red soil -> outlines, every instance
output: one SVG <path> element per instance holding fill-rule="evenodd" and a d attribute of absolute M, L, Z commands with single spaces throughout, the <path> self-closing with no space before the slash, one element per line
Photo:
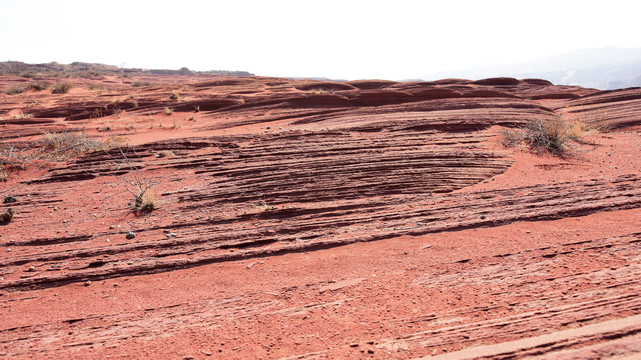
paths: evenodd
<path fill-rule="evenodd" d="M 0 128 L 3 143 L 36 148 L 42 132 L 80 131 L 99 140 L 116 135 L 128 145 L 39 166 L 7 167 L 9 179 L 0 184 L 0 195 L 18 198 L 9 205 L 17 212 L 11 222 L 0 227 L 0 355 L 9 358 L 139 358 L 196 359 L 427 358 L 608 358 L 641 356 L 641 110 L 641 89 L 605 91 L 553 85 L 541 80 L 488 79 L 483 81 L 445 80 L 431 83 L 372 81 L 341 83 L 265 78 L 161 76 L 155 78 L 78 80 L 69 94 L 55 95 L 45 91 L 0 96 Z M 501 146 L 501 130 L 561 115 L 612 126 L 610 133 L 591 133 L 564 159 Z M 134 214 L 128 207 L 134 198 L 124 188 L 138 174 L 152 183 L 160 207 L 151 213 Z M 25 78 L 0 77 L 0 88 Z M 131 87 L 135 79 L 161 85 Z M 171 151 L 174 156 L 156 157 L 159 151 Z"/>

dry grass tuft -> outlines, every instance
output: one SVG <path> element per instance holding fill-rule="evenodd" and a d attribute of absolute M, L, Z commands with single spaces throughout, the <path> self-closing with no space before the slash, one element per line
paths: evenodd
<path fill-rule="evenodd" d="M 56 133 L 44 132 L 41 142 L 43 149 L 53 155 L 55 159 L 61 160 L 77 155 L 85 153 L 89 153 L 101 150 L 105 150 L 109 148 L 109 145 L 101 141 L 89 138 L 85 134 L 72 132 Z"/>
<path fill-rule="evenodd" d="M 51 84 L 45 81 L 36 81 L 28 85 L 28 88 L 35 91 L 41 91 L 47 89 L 50 85 Z"/>
<path fill-rule="evenodd" d="M 61 82 L 63 83 L 58 83 L 53 87 L 52 92 L 54 94 L 65 94 L 73 87 L 71 83 L 69 82 Z"/>
<path fill-rule="evenodd" d="M 140 194 L 135 197 L 134 208 L 135 211 L 144 212 L 150 212 L 157 209 L 157 204 L 153 188 L 148 186 L 147 188 L 143 189 Z"/>
<path fill-rule="evenodd" d="M 5 89 L 4 93 L 8 95 L 13 95 L 22 93 L 26 90 L 25 89 L 23 86 L 16 84 L 11 84 Z"/>
<path fill-rule="evenodd" d="M 25 113 L 23 112 L 12 116 L 13 119 L 26 119 L 33 118 L 33 115 L 31 114 Z"/>

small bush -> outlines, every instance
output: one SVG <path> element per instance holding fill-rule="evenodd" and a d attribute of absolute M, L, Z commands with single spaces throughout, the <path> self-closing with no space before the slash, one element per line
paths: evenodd
<path fill-rule="evenodd" d="M 134 206 L 134 210 L 141 212 L 149 212 L 157 209 L 157 205 L 154 192 L 152 187 L 148 187 L 143 189 L 135 198 Z"/>
<path fill-rule="evenodd" d="M 13 95 L 23 93 L 25 90 L 26 89 L 22 86 L 17 84 L 11 84 L 6 88 L 4 92 L 8 95 Z"/>
<path fill-rule="evenodd" d="M 68 82 L 63 82 L 61 83 L 57 83 L 54 87 L 52 91 L 53 94 L 65 94 L 72 88 L 72 84 Z"/>
<path fill-rule="evenodd" d="M 28 85 L 28 88 L 35 91 L 41 91 L 47 89 L 50 85 L 51 84 L 45 81 L 36 81 Z"/>
<path fill-rule="evenodd" d="M 169 108 L 170 107 L 165 107 L 164 110 L 165 114 L 168 115 L 172 115 L 173 113 L 173 109 Z"/>
<path fill-rule="evenodd" d="M 503 133 L 503 145 L 507 147 L 513 147 L 523 144 L 527 146 L 536 153 L 548 152 L 557 155 L 562 155 L 568 151 L 571 141 L 579 141 L 587 129 L 582 123 L 557 117 L 551 120 L 542 120 L 540 119 L 528 122 L 523 128 L 515 130 L 508 130 Z"/>
<path fill-rule="evenodd" d="M 105 150 L 110 147 L 104 142 L 88 138 L 85 134 L 68 132 L 64 133 L 55 133 L 43 132 L 43 138 L 41 141 L 43 149 L 54 155 L 55 158 L 62 159 L 77 155 L 84 153 L 88 153 L 100 150 Z"/>
<path fill-rule="evenodd" d="M 97 90 L 102 91 L 104 87 L 100 84 L 91 83 L 87 85 L 87 89 L 92 90 Z"/>

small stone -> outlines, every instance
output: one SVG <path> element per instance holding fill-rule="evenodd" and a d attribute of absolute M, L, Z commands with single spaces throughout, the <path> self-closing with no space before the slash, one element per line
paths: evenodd
<path fill-rule="evenodd" d="M 373 349 L 369 349 L 366 351 L 370 354 L 374 354 L 375 351 Z"/>
<path fill-rule="evenodd" d="M 177 234 L 172 232 L 168 233 L 166 235 L 167 238 L 172 238 L 177 236 Z"/>
<path fill-rule="evenodd" d="M 130 231 L 126 234 L 126 239 L 133 239 L 137 236 L 136 235 L 134 232 Z"/>
<path fill-rule="evenodd" d="M 12 203 L 17 202 L 17 198 L 13 196 L 7 196 L 5 197 L 3 202 L 6 203 Z"/>
<path fill-rule="evenodd" d="M 91 280 L 90 282 L 89 280 L 85 282 L 84 285 L 85 286 L 90 286 L 91 284 Z"/>
<path fill-rule="evenodd" d="M 359 344 L 357 343 L 353 343 L 349 345 L 349 346 L 354 348 L 359 346 Z"/>
<path fill-rule="evenodd" d="M 211 356 L 212 354 L 211 352 L 203 349 L 201 349 L 200 352 L 205 355 L 207 356 Z"/>
<path fill-rule="evenodd" d="M 35 271 L 35 267 L 33 266 L 29 266 L 26 271 L 28 272 L 32 272 Z"/>
<path fill-rule="evenodd" d="M 115 229 L 115 226 L 114 225 L 110 225 L 109 228 L 110 229 Z"/>

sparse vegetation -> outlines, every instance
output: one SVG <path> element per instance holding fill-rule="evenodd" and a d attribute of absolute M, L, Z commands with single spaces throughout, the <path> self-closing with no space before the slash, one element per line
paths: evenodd
<path fill-rule="evenodd" d="M 530 148 L 533 152 L 538 153 L 548 152 L 555 155 L 560 156 L 565 154 L 570 150 L 571 142 L 580 142 L 585 133 L 589 130 L 588 126 L 582 122 L 565 119 L 560 116 L 550 120 L 544 120 L 538 119 L 527 123 L 523 128 L 514 130 L 508 130 L 503 132 L 503 145 L 507 147 L 512 147 L 524 145 Z"/>
<path fill-rule="evenodd" d="M 25 143 L 11 143 L 3 141 L 4 142 L 0 142 L 0 177 L 5 182 L 9 177 L 8 167 L 17 167 L 25 170 L 28 164 L 32 164 L 35 157 L 33 154 L 33 150 Z"/>
<path fill-rule="evenodd" d="M 87 89 L 92 90 L 98 90 L 100 94 L 105 87 L 102 84 L 98 83 L 91 83 L 87 85 Z"/>
<path fill-rule="evenodd" d="M 66 94 L 72 88 L 72 84 L 69 82 L 62 82 L 54 85 L 52 92 L 54 94 Z"/>
<path fill-rule="evenodd" d="M 41 91 L 47 89 L 50 85 L 51 84 L 45 81 L 36 81 L 34 82 L 29 84 L 28 87 L 30 89 L 36 91 Z"/>
<path fill-rule="evenodd" d="M 25 170 L 31 166 L 40 167 L 51 161 L 66 161 L 72 156 L 99 150 L 105 150 L 111 147 L 109 144 L 98 140 L 89 139 L 83 133 L 50 133 L 44 132 L 41 140 L 35 141 L 16 141 L 10 142 L 4 141 L 0 141 L 0 181 L 6 181 L 10 176 L 9 170 L 13 168 Z"/>
<path fill-rule="evenodd" d="M 310 90 L 311 93 L 320 95 L 323 94 L 334 94 L 336 91 L 333 89 L 326 89 L 320 88 L 317 88 Z"/>
<path fill-rule="evenodd" d="M 13 95 L 22 93 L 26 90 L 25 89 L 22 85 L 16 84 L 10 84 L 5 90 L 4 92 L 8 95 Z"/>
<path fill-rule="evenodd" d="M 134 209 L 141 212 L 149 212 L 155 210 L 157 207 L 154 191 L 152 187 L 144 189 L 140 192 L 138 196 L 135 197 Z"/>
<path fill-rule="evenodd" d="M 131 95 L 130 98 L 132 101 L 132 105 L 134 109 L 136 109 L 140 106 L 139 105 L 137 101 L 133 95 Z"/>
<path fill-rule="evenodd" d="M 152 85 L 149 82 L 145 81 L 136 81 L 132 83 L 133 88 L 134 87 L 147 87 Z"/>
<path fill-rule="evenodd" d="M 173 114 L 173 109 L 169 108 L 170 107 L 165 107 L 164 110 L 165 114 L 169 116 Z"/>
<path fill-rule="evenodd" d="M 105 150 L 110 147 L 107 143 L 97 140 L 89 138 L 82 133 L 69 132 L 55 133 L 44 132 L 42 141 L 41 139 L 42 149 L 48 154 L 52 154 L 56 160 L 63 160 L 76 155 L 93 152 L 101 150 Z"/>
<path fill-rule="evenodd" d="M 587 127 L 602 133 L 606 133 L 611 131 L 613 129 L 611 124 L 605 122 L 607 111 L 600 109 L 596 109 L 582 113 L 579 117 L 579 121 L 583 123 Z"/>
<path fill-rule="evenodd" d="M 14 115 L 13 114 L 13 119 L 24 119 L 33 118 L 33 116 L 34 115 L 22 112 L 21 113 Z"/>
<path fill-rule="evenodd" d="M 133 195 L 134 199 L 132 206 L 132 210 L 139 212 L 149 212 L 157 208 L 157 204 L 153 187 L 158 184 L 155 182 L 150 182 L 130 160 L 119 146 L 123 159 L 122 166 L 126 166 L 130 168 L 130 172 L 129 175 L 121 177 L 125 183 L 126 191 Z"/>

